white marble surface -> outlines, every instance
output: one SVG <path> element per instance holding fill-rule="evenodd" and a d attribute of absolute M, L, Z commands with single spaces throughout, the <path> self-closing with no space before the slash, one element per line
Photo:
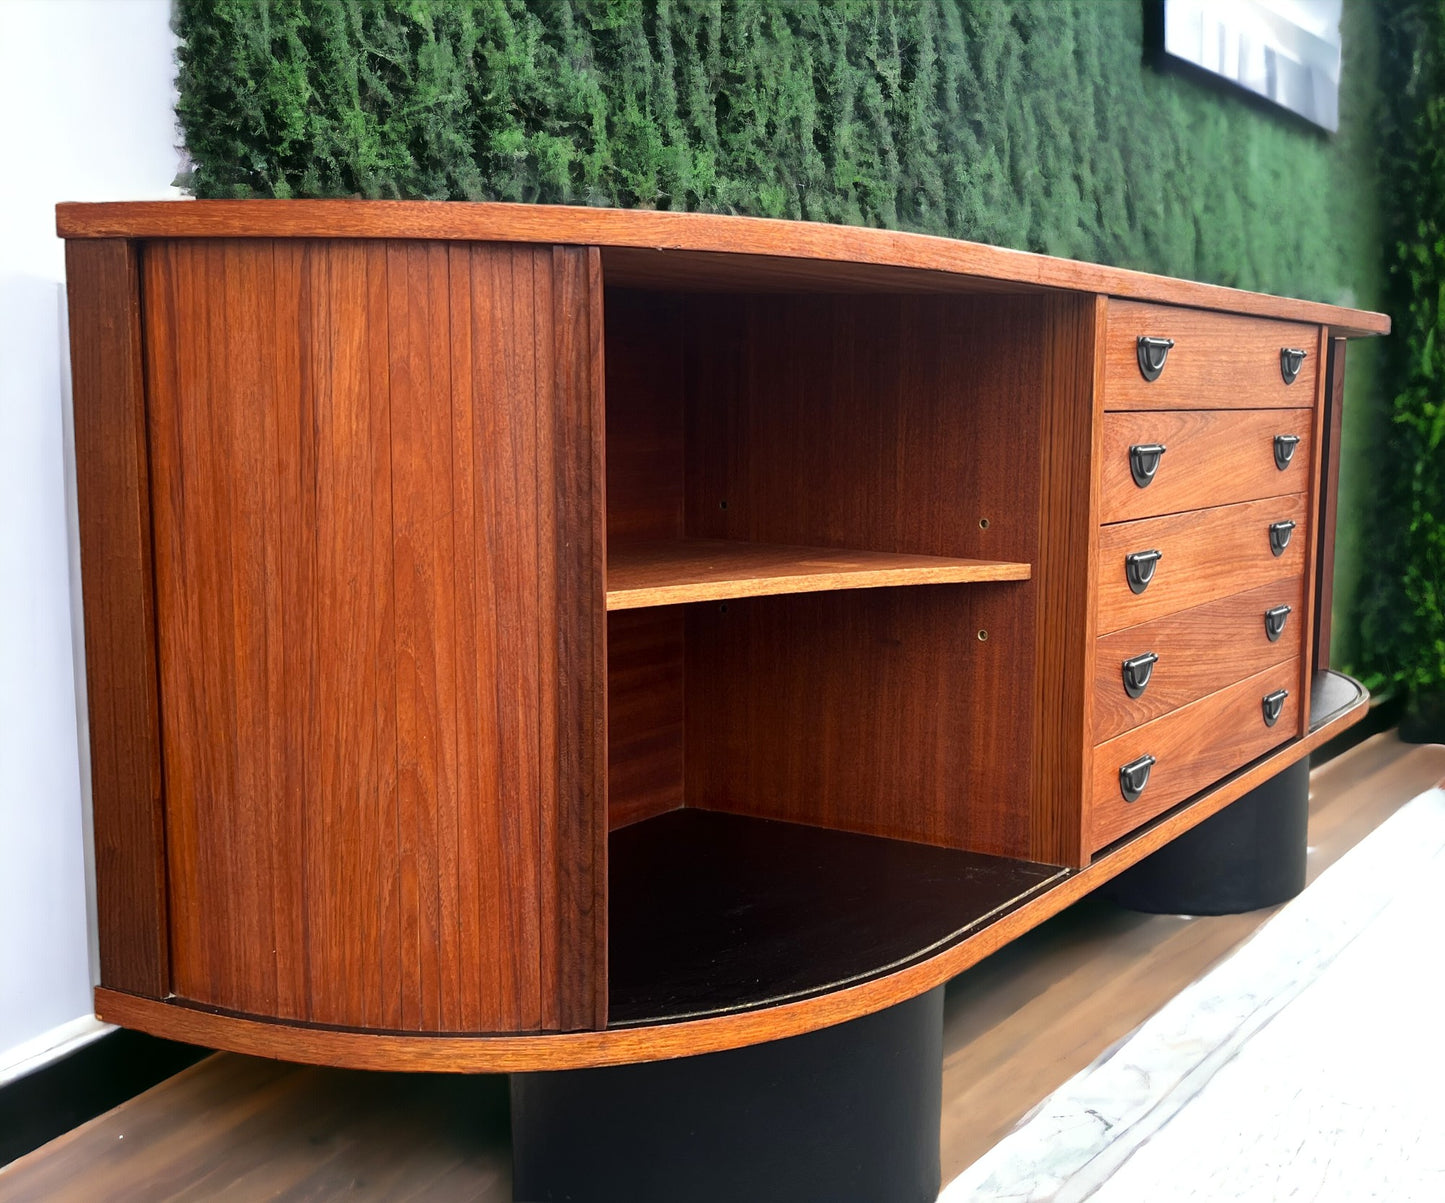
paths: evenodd
<path fill-rule="evenodd" d="M 1172 1200 L 1340 1200 L 1445 1201 L 1445 1096 L 1439 1089 L 1445 1056 L 1445 792 L 1434 790 L 1412 801 L 1323 874 L 1231 957 L 1184 991 L 1127 1039 L 1048 1098 L 1013 1133 L 946 1187 L 941 1203 L 975 1200 L 1167 1203 Z"/>

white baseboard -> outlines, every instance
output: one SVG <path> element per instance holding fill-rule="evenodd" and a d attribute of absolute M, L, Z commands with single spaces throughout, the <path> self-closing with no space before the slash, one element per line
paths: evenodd
<path fill-rule="evenodd" d="M 115 1029 L 115 1025 L 104 1023 L 93 1015 L 82 1016 L 44 1032 L 33 1038 L 0 1053 L 0 1088 L 71 1053 Z"/>

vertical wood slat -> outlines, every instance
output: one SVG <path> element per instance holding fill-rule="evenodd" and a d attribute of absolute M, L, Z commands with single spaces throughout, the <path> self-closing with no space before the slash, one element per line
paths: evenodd
<path fill-rule="evenodd" d="M 1304 578 L 1306 585 L 1302 629 L 1310 639 L 1317 637 L 1321 598 L 1319 568 L 1324 549 L 1323 536 L 1313 519 L 1320 511 L 1323 493 L 1329 488 L 1327 477 L 1330 449 L 1326 425 L 1330 415 L 1329 376 L 1329 358 L 1330 333 L 1327 327 L 1317 327 L 1310 353 L 1317 365 L 1314 381 L 1311 461 L 1308 467 L 1310 484 L 1305 513 L 1309 528 L 1305 552 Z M 1300 662 L 1299 681 L 1299 717 L 1301 734 L 1308 733 L 1311 721 L 1311 698 L 1314 664 L 1312 649 L 1307 649 Z"/>
<path fill-rule="evenodd" d="M 1319 672 L 1329 669 L 1333 598 L 1335 535 L 1337 526 L 1340 458 L 1344 407 L 1347 339 L 1326 336 L 1322 341 L 1327 350 L 1324 393 L 1323 442 L 1318 453 L 1322 467 L 1318 488 L 1316 541 L 1319 548 L 1315 578 L 1315 613 L 1310 660 L 1314 671 Z"/>
<path fill-rule="evenodd" d="M 396 621 L 396 715 L 397 799 L 403 928 L 402 965 L 416 973 L 415 988 L 404 995 L 402 1028 L 432 1030 L 462 1022 L 457 958 L 443 955 L 443 947 L 459 945 L 460 929 L 456 920 L 456 727 L 451 702 L 456 664 L 455 549 L 452 530 L 453 476 L 449 300 L 446 248 L 437 244 L 393 243 L 387 245 L 391 488 L 394 557 L 392 579 Z"/>
<path fill-rule="evenodd" d="M 156 998 L 165 997 L 169 987 L 162 775 L 157 681 L 149 477 L 142 361 L 140 276 L 135 245 L 127 240 L 67 242 L 66 252 L 88 708 L 101 983 L 107 987 Z"/>
<path fill-rule="evenodd" d="M 158 622 L 167 772 L 179 785 L 170 813 L 176 993 L 210 1005 L 313 1022 L 427 1031 L 520 1031 L 605 1024 L 605 795 L 600 356 L 600 268 L 595 251 L 330 240 L 156 243 L 146 253 L 156 495 Z"/>
<path fill-rule="evenodd" d="M 554 804 L 543 808 L 543 962 L 558 969 L 555 979 L 547 976 L 548 1026 L 569 1030 L 606 1025 L 607 690 L 605 588 L 605 534 L 603 304 L 600 252 L 595 248 L 556 247 L 552 254 L 553 314 L 552 361 L 557 365 L 549 405 L 540 397 L 539 414 L 552 416 L 553 499 L 550 554 L 556 565 L 554 587 L 556 688 L 550 726 L 557 747 Z M 588 960 L 566 953 L 566 949 L 595 949 L 595 958 Z"/>
<path fill-rule="evenodd" d="M 1091 777 L 1093 644 L 1099 479 L 1091 466 L 1100 462 L 1105 344 L 1106 297 L 1057 297 L 1048 301 L 1042 345 L 1045 358 L 1040 472 L 1039 547 L 1034 573 L 1038 594 L 1031 807 L 1030 856 L 1042 862 L 1070 865 L 1085 864 L 1084 834 L 1088 823 L 1079 801 L 1088 798 Z"/>

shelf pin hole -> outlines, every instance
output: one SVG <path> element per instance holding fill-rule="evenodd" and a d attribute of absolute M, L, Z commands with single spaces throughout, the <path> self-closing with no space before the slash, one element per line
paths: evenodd
<path fill-rule="evenodd" d="M 979 528 L 986 530 L 990 528 L 990 520 L 986 517 L 979 519 Z"/>
<path fill-rule="evenodd" d="M 980 629 L 977 634 L 977 637 L 980 642 L 986 642 L 988 639 L 988 633 L 986 629 Z"/>

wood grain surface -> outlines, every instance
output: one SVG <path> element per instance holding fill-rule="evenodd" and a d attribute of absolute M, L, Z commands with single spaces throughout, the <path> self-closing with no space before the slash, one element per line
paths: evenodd
<path fill-rule="evenodd" d="M 785 546 L 733 540 L 689 539 L 635 543 L 615 541 L 609 545 L 607 572 L 607 609 L 617 610 L 757 596 L 894 586 L 1025 580 L 1030 576 L 1030 564 L 886 552 Z"/>
<path fill-rule="evenodd" d="M 1100 530 L 1098 632 L 1102 635 L 1290 576 L 1304 577 L 1311 522 L 1305 495 L 1294 495 L 1106 526 Z M 1145 592 L 1132 593 L 1126 575 L 1126 555 L 1147 550 L 1159 550 L 1163 555 Z M 1282 555 L 1272 554 L 1269 533 L 1271 523 L 1289 520 L 1297 524 Z"/>
<path fill-rule="evenodd" d="M 541 872 L 541 981 L 544 1027 L 550 1030 L 599 1027 L 606 1021 L 607 685 L 605 586 L 606 543 L 603 283 L 599 254 L 595 248 L 553 247 L 551 251 L 551 310 L 541 307 L 550 280 L 545 269 L 536 273 L 539 301 L 537 318 L 539 379 L 550 391 L 538 391 L 538 438 L 546 455 L 537 466 L 542 542 L 538 552 L 542 591 L 540 611 L 530 618 L 541 628 L 544 708 L 538 718 L 542 758 L 539 799 Z M 528 956 L 525 944 L 512 944 L 513 958 Z M 545 363 L 555 365 L 549 381 Z"/>
<path fill-rule="evenodd" d="M 1276 665 L 1103 743 L 1095 751 L 1090 833 L 1092 848 L 1099 849 L 1274 747 L 1301 734 L 1298 658 Z M 1145 791 L 1135 802 L 1127 802 L 1120 791 L 1119 768 L 1147 754 L 1156 757 Z M 1289 691 L 1276 725 L 1267 726 L 1262 715 L 1261 698 L 1280 689 Z"/>
<path fill-rule="evenodd" d="M 1110 304 L 1106 352 L 1106 410 L 1298 408 L 1313 406 L 1319 372 L 1318 329 L 1309 325 L 1264 320 L 1240 315 L 1249 310 L 1228 314 L 1210 313 L 1203 310 L 1117 301 Z M 1163 337 L 1175 340 L 1161 375 L 1153 382 L 1144 379 L 1137 360 L 1137 341 L 1140 336 Z M 1280 351 L 1285 347 L 1303 349 L 1309 354 L 1293 384 L 1286 385 L 1281 372 Z"/>
<path fill-rule="evenodd" d="M 1325 424 L 1330 411 L 1326 390 L 1328 384 L 1329 332 L 1322 327 L 1318 333 L 1316 356 L 1322 362 L 1315 380 L 1314 423 L 1309 479 L 1310 524 L 1307 533 L 1305 568 L 1304 628 L 1307 642 L 1300 664 L 1301 721 L 1303 731 L 1311 728 L 1314 668 L 1313 642 L 1316 634 L 1320 597 L 1316 587 L 1318 566 L 1324 550 L 1321 546 L 1319 523 L 1322 493 L 1326 485 L 1326 466 L 1324 455 L 1329 442 Z"/>
<path fill-rule="evenodd" d="M 158 998 L 169 993 L 164 813 L 157 670 L 149 473 L 142 360 L 140 275 L 135 247 L 121 240 L 67 244 L 66 254 L 82 591 L 85 619 L 86 684 L 101 983 L 113 988 Z"/>
<path fill-rule="evenodd" d="M 57 231 L 64 238 L 179 238 L 196 237 L 387 238 L 580 244 L 659 251 L 674 250 L 766 255 L 786 259 L 918 269 L 1037 287 L 1081 291 L 1328 324 L 1341 334 L 1388 333 L 1389 317 L 1310 302 L 1291 300 L 926 235 L 812 223 L 648 210 L 615 210 L 548 205 L 338 200 L 215 201 L 58 204 Z M 682 285 L 699 274 L 691 262 L 673 275 Z"/>
<path fill-rule="evenodd" d="M 616 828 L 670 811 L 684 804 L 684 669 L 685 611 L 679 607 L 662 607 L 608 614 L 608 815 L 610 828 Z"/>
<path fill-rule="evenodd" d="M 1301 656 L 1304 630 L 1303 579 L 1291 577 L 1113 633 L 1098 639 L 1094 681 L 1093 739 L 1100 742 L 1196 700 L 1266 668 Z M 1144 694 L 1129 699 L 1122 682 L 1123 661 L 1149 652 L 1159 656 Z M 1264 612 L 1281 604 L 1292 607 L 1278 641 L 1269 642 L 1263 618 Z"/>
<path fill-rule="evenodd" d="M 606 516 L 608 545 L 625 540 L 680 539 L 684 534 L 684 301 L 676 294 L 640 292 L 608 286 L 605 292 L 605 402 Z"/>
<path fill-rule="evenodd" d="M 97 1015 L 104 1020 L 182 1041 L 254 1055 L 349 1068 L 422 1072 L 522 1072 L 623 1064 L 720 1051 L 800 1034 L 869 1014 L 922 993 L 974 965 L 1273 776 L 1364 717 L 1369 704 L 1365 701 L 1302 738 L 1289 742 L 1095 856 L 1089 865 L 932 957 L 876 979 L 814 998 L 736 1014 L 643 1028 L 514 1036 L 483 1036 L 379 1034 L 265 1021 L 204 1009 L 179 1001 L 156 1001 L 98 987 L 96 994 Z"/>
<path fill-rule="evenodd" d="M 1330 667 L 1335 553 L 1335 537 L 1339 511 L 1339 480 L 1343 426 L 1347 340 L 1328 339 L 1323 427 L 1324 436 L 1319 455 L 1320 473 L 1317 497 L 1319 550 L 1315 575 L 1315 616 L 1311 640 L 1310 661 L 1315 672 Z"/>
<path fill-rule="evenodd" d="M 1028 842 L 1029 777 L 1026 750 L 1031 721 L 1028 695 L 1015 672 L 1015 658 L 1030 653 L 1005 620 L 1020 604 L 1021 583 L 907 588 L 736 600 L 690 608 L 687 616 L 685 735 L 686 805 L 1002 855 L 1018 855 Z M 1012 762 L 1016 773 L 997 771 Z"/>
<path fill-rule="evenodd" d="M 1032 563 L 1040 542 L 1038 509 L 1045 452 L 1040 439 L 1049 360 L 1032 352 L 1052 311 L 1043 298 L 815 296 L 687 296 L 685 531 L 693 537 Z M 732 603 L 728 615 L 703 605 L 689 618 L 687 803 L 1035 859 L 1029 759 L 1037 588 L 1024 581 L 1008 585 L 937 586 L 922 600 L 872 590 L 808 604 L 805 597 Z M 1019 758 L 1018 774 L 988 772 L 1001 758 Z M 1007 448 L 1001 455 L 979 455 L 982 446 Z"/>
<path fill-rule="evenodd" d="M 1308 491 L 1314 419 L 1311 409 L 1255 411 L 1189 410 L 1108 413 L 1105 417 L 1102 461 L 1103 495 L 1100 522 L 1109 523 Z M 1140 489 L 1131 475 L 1130 446 L 1157 443 L 1166 447 L 1152 482 Z M 1296 435 L 1300 441 L 1287 468 L 1281 471 L 1274 459 L 1274 437 L 1278 434 Z"/>
<path fill-rule="evenodd" d="M 587 315 L 597 260 L 586 251 L 334 240 L 321 242 L 200 241 L 150 244 L 144 255 L 162 711 L 164 730 L 174 992 L 197 1002 L 301 1021 L 420 1031 L 532 1030 L 589 1026 L 606 1018 L 602 954 L 604 805 L 600 350 Z"/>
<path fill-rule="evenodd" d="M 1099 480 L 1095 469 L 1102 435 L 1101 380 L 1107 301 L 1102 297 L 1078 303 L 1060 298 L 1046 310 L 1042 344 L 1045 350 L 1040 437 L 1042 454 L 1036 580 L 1038 604 L 1034 644 L 1033 714 L 1028 856 L 1036 860 L 1075 866 L 1087 863 L 1083 804 L 1091 771 L 1093 631 L 1097 598 Z M 1007 759 L 1010 750 L 1004 746 L 993 751 Z"/>

